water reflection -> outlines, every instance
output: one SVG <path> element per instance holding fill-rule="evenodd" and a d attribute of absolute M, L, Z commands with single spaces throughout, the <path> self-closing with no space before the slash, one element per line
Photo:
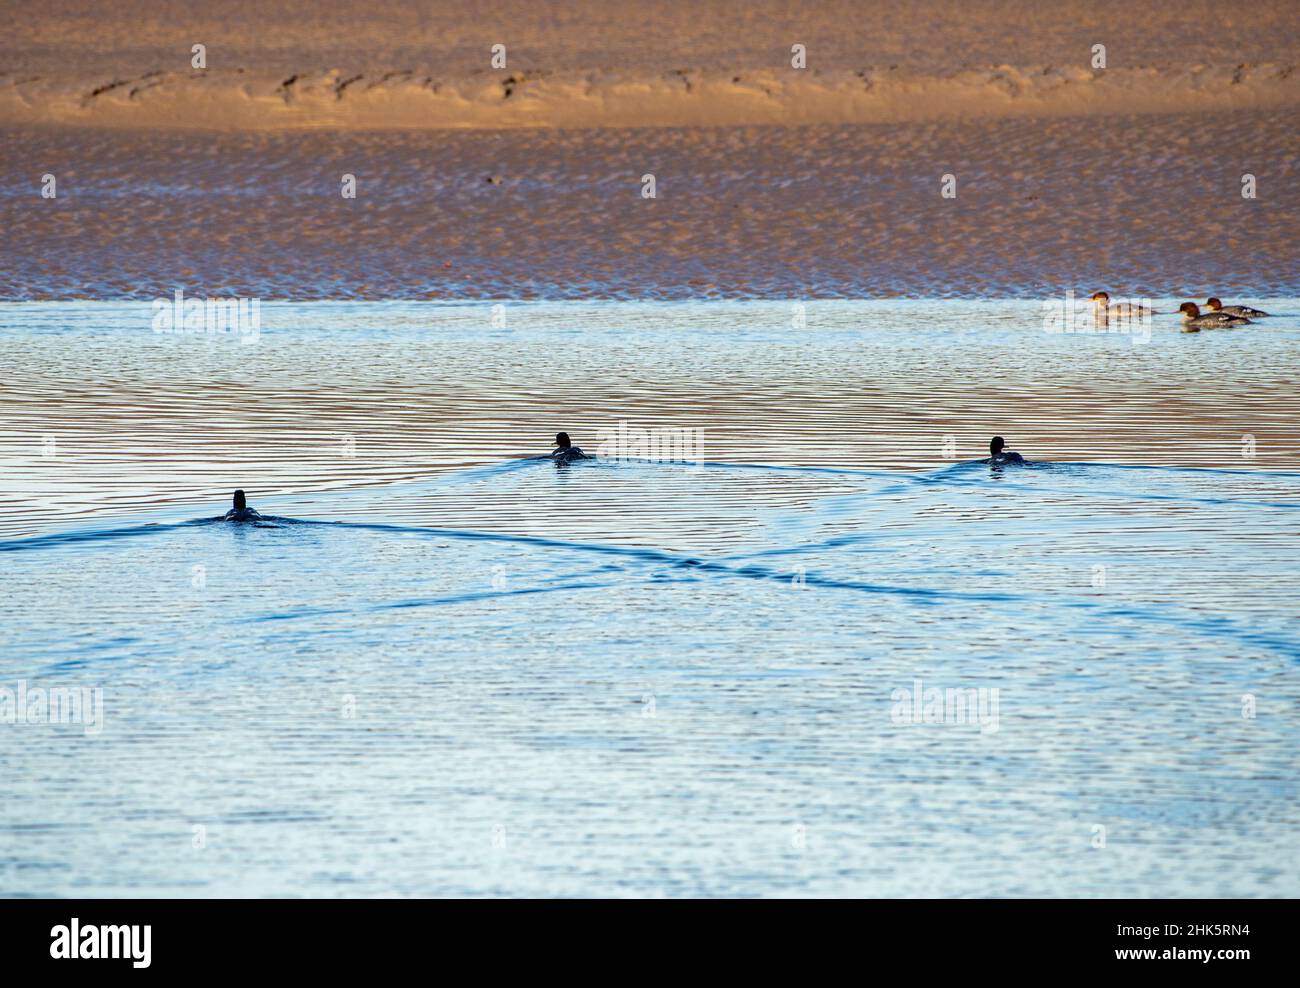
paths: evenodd
<path fill-rule="evenodd" d="M 181 346 L 138 330 L 122 306 L 8 307 L 1 428 L 6 440 L 0 591 L 6 601 L 0 690 L 103 689 L 103 730 L 38 717 L 0 727 L 8 799 L 0 827 L 0 889 L 30 895 L 1296 895 L 1300 883 L 1293 757 L 1300 734 L 1299 473 L 1284 423 L 1291 392 L 1278 388 L 1297 328 L 1286 320 L 1249 341 L 1153 334 L 1152 348 L 1113 362 L 1102 345 L 1043 340 L 1013 306 L 874 305 L 809 308 L 820 331 L 794 342 L 775 322 L 781 306 L 542 306 L 524 313 L 509 337 L 479 339 L 475 308 L 287 306 L 241 354 L 208 340 Z M 704 460 L 694 463 L 605 458 L 560 469 L 537 457 L 562 427 L 581 445 L 622 421 L 642 429 L 704 426 Z M 1071 399 L 962 370 L 992 348 L 1011 356 L 1026 380 L 1074 381 Z M 973 463 L 996 428 L 1034 463 L 1011 469 Z M 237 486 L 266 517 L 266 527 L 218 522 Z M 1258 462 L 1233 457 L 1244 429 L 1260 437 Z M 555 344 L 581 331 L 573 361 L 557 367 Z M 1208 371 L 1232 355 L 1240 371 L 1229 380 Z"/>

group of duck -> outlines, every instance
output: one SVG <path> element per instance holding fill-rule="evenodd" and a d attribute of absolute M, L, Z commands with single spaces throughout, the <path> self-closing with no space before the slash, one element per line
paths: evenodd
<path fill-rule="evenodd" d="M 1236 327 L 1250 324 L 1252 319 L 1269 316 L 1266 312 L 1246 306 L 1236 305 L 1224 306 L 1218 297 L 1209 297 L 1206 302 L 1207 311 L 1203 313 L 1197 303 L 1185 302 L 1179 308 L 1183 322 L 1182 328 L 1184 332 L 1198 332 L 1202 329 Z M 1156 314 L 1151 308 L 1130 303 L 1111 303 L 1108 293 L 1099 290 L 1090 297 L 1099 324 L 1111 318 L 1124 319 L 1142 318 Z"/>

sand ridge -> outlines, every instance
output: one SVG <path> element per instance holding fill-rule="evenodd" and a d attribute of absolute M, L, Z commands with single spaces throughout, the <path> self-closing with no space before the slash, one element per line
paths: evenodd
<path fill-rule="evenodd" d="M 44 124 L 222 130 L 330 128 L 335 129 L 402 129 L 781 125 L 891 123 L 974 117 L 1034 117 L 1272 109 L 1282 111 L 1300 107 L 1300 73 L 1294 65 L 1221 64 L 1173 70 L 995 66 L 965 68 L 947 75 L 923 75 L 894 66 L 825 73 L 773 68 L 722 71 L 680 70 L 659 76 L 620 72 L 502 72 L 447 79 L 394 69 L 374 75 L 337 69 L 258 78 L 234 72 L 189 73 L 153 71 L 103 82 L 89 77 L 73 81 L 10 77 L 0 87 L 0 124 Z"/>
<path fill-rule="evenodd" d="M 1031 117 L 1300 108 L 1300 41 L 1293 4 L 1281 0 L 1241 6 L 1216 0 L 1164 5 L 1101 0 L 1067 0 L 1047 5 L 1019 0 L 941 0 L 891 6 L 835 0 L 804 9 L 770 0 L 709 4 L 665 0 L 645 9 L 605 3 L 493 2 L 475 5 L 472 17 L 456 2 L 396 0 L 379 15 L 359 5 L 330 0 L 307 7 L 281 0 L 258 3 L 113 0 L 93 7 L 55 0 L 39 16 L 15 16 L 0 50 L 0 124 L 207 129 L 399 129 L 783 125 L 889 123 L 959 117 Z M 193 46 L 203 45 L 203 68 L 192 66 Z M 793 67 L 795 45 L 805 52 L 806 68 Z M 490 61 L 498 44 L 507 56 L 504 65 Z M 1104 68 L 1095 63 L 1098 45 L 1105 48 Z"/>

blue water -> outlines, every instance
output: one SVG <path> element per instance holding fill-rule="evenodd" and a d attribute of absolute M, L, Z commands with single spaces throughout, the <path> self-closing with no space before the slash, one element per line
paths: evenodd
<path fill-rule="evenodd" d="M 809 420 L 857 436 L 834 395 L 819 405 L 811 375 L 852 379 L 896 358 L 875 338 L 809 337 L 807 364 L 768 360 L 720 335 L 695 337 L 701 358 L 803 395 L 779 421 L 718 383 L 715 403 L 676 412 L 710 429 L 701 463 L 601 459 L 567 467 L 495 452 L 473 467 L 413 464 L 409 455 L 476 400 L 478 430 L 495 414 L 519 428 L 510 393 L 544 379 L 557 328 L 524 329 L 484 346 L 478 398 L 435 394 L 401 443 L 400 471 L 372 437 L 323 490 L 287 445 L 271 490 L 247 483 L 263 525 L 220 523 L 230 491 L 142 501 L 135 486 L 188 491 L 190 463 L 247 477 L 248 461 L 229 460 L 203 421 L 225 399 L 319 431 L 349 376 L 408 400 L 433 341 L 383 351 L 381 328 L 358 329 L 353 354 L 373 352 L 374 364 L 334 360 L 304 332 L 280 344 L 270 332 L 235 377 L 174 387 L 176 365 L 223 367 L 231 353 L 117 348 L 73 321 L 57 340 L 27 315 L 8 324 L 30 347 L 11 375 L 4 427 L 32 449 L 12 453 L 0 563 L 0 689 L 102 689 L 102 723 L 0 723 L 0 892 L 7 895 L 224 896 L 454 895 L 1293 896 L 1300 892 L 1296 749 L 1300 740 L 1300 470 L 1225 455 L 1217 468 L 1075 460 L 1022 440 L 1028 467 L 989 468 L 967 455 L 921 468 L 893 469 L 844 449 L 801 463 L 797 437 Z M 1116 366 L 1109 389 L 1148 359 L 1190 379 L 1219 342 L 1169 335 L 1146 350 L 1079 350 L 1076 360 Z M 1195 431 L 1233 414 L 1232 382 L 1209 381 L 1168 421 Z M 1037 357 L 1002 323 L 956 320 L 952 346 Z M 613 402 L 617 348 L 595 342 L 586 358 L 604 390 L 547 393 L 546 405 Z M 917 681 L 924 690 L 984 690 L 977 717 L 942 708 L 933 722 L 909 720 Z M 666 328 L 641 332 L 641 374 L 678 353 Z M 126 438 L 189 417 L 197 424 L 186 447 Z M 82 432 L 47 461 L 31 451 L 49 421 Z M 1297 333 L 1285 322 L 1257 345 L 1285 352 Z M 1150 429 L 1153 458 L 1177 459 L 1183 440 L 1163 445 L 1159 426 Z M 1021 407 L 988 389 L 988 406 L 1005 422 Z M 746 435 L 786 441 L 783 455 L 747 445 Z M 697 387 L 677 370 L 645 388 Z M 918 388 L 917 414 L 948 403 Z M 540 447 L 557 415 L 539 410 Z M 90 482 L 121 495 L 96 503 Z"/>
<path fill-rule="evenodd" d="M 104 730 L 89 736 L 80 724 L 11 726 L 3 762 L 8 785 L 0 874 L 7 894 L 436 895 L 520 894 L 1283 895 L 1297 892 L 1295 758 L 1300 690 L 1294 544 L 1300 532 L 1300 475 L 1271 475 L 1266 497 L 1249 474 L 1068 464 L 1002 470 L 967 464 L 917 476 L 677 465 L 520 463 L 458 474 L 392 492 L 396 500 L 464 504 L 485 488 L 531 500 L 540 517 L 559 515 L 616 484 L 633 517 L 608 514 L 606 538 L 504 534 L 404 523 L 378 493 L 365 498 L 366 521 L 329 519 L 329 501 L 305 497 L 262 506 L 283 514 L 256 528 L 202 519 L 89 530 L 0 543 L 7 595 L 5 679 L 104 689 Z M 891 693 L 926 686 L 999 689 L 997 725 L 898 723 Z M 762 484 L 777 502 L 752 512 L 717 507 L 729 487 Z M 1242 717 L 1245 695 L 1258 698 L 1255 718 Z"/>

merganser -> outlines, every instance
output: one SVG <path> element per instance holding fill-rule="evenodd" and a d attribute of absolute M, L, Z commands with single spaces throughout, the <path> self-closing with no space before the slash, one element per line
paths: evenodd
<path fill-rule="evenodd" d="M 573 445 L 567 433 L 561 432 L 556 435 L 556 448 L 549 456 L 558 464 L 567 464 L 575 460 L 584 459 L 594 459 L 595 457 L 587 455 L 578 447 Z"/>
<path fill-rule="evenodd" d="M 245 492 L 241 489 L 235 491 L 233 497 L 233 507 L 224 517 L 224 521 L 240 522 L 261 520 L 261 515 L 254 509 L 247 507 Z"/>
<path fill-rule="evenodd" d="M 1005 442 L 1002 436 L 994 436 L 990 442 L 990 457 L 985 462 L 992 464 L 1021 463 L 1026 462 L 1020 454 L 1013 451 L 1004 451 Z"/>
<path fill-rule="evenodd" d="M 1111 305 L 1108 293 L 1104 291 L 1098 291 L 1091 296 L 1090 300 L 1103 319 L 1107 316 L 1113 316 L 1121 319 L 1153 315 L 1153 310 L 1148 307 L 1122 302 Z"/>
<path fill-rule="evenodd" d="M 1241 317 L 1229 315 L 1225 312 L 1214 312 L 1201 314 L 1198 306 L 1194 303 L 1187 302 L 1182 304 L 1179 310 L 1183 315 L 1183 325 L 1184 331 L 1198 331 L 1203 328 L 1221 328 L 1248 325 L 1251 321 Z"/>
<path fill-rule="evenodd" d="M 1209 297 L 1206 303 L 1207 308 L 1213 312 L 1222 312 L 1231 316 L 1256 318 L 1270 315 L 1263 311 L 1246 306 L 1233 305 L 1225 307 L 1217 297 Z"/>

